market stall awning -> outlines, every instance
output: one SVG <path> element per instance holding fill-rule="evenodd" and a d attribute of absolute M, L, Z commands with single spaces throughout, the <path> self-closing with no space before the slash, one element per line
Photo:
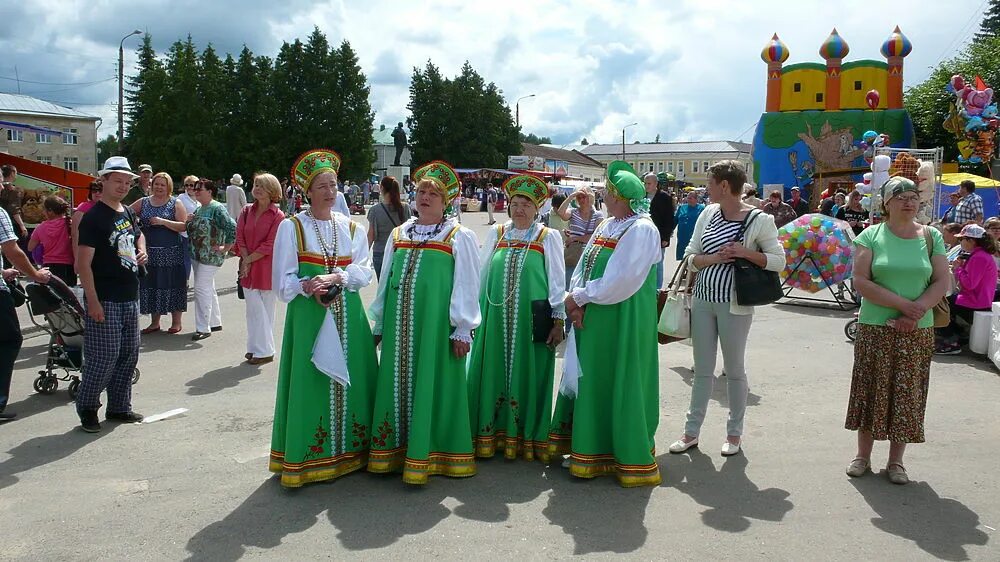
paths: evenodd
<path fill-rule="evenodd" d="M 949 186 L 958 186 L 962 181 L 969 180 L 973 181 L 977 188 L 982 187 L 1000 187 L 1000 181 L 995 180 L 985 177 L 967 173 L 945 173 L 941 175 L 941 184 Z"/>

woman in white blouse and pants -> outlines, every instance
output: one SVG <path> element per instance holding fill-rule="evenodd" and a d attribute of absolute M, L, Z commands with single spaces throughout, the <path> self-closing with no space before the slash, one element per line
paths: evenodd
<path fill-rule="evenodd" d="M 746 344 L 753 317 L 753 307 L 739 305 L 736 299 L 733 262 L 734 258 L 743 258 L 766 270 L 780 272 L 785 266 L 786 260 L 784 252 L 778 241 L 773 217 L 741 201 L 740 196 L 746 177 L 742 163 L 734 161 L 720 161 L 709 168 L 707 189 L 712 202 L 699 217 L 685 255 L 690 268 L 698 272 L 692 301 L 691 320 L 695 375 L 692 390 L 692 395 L 683 437 L 668 447 L 671 453 L 680 453 L 696 445 L 714 385 L 718 343 L 721 343 L 730 409 L 727 427 L 727 440 L 722 447 L 722 454 L 728 456 L 740 452 L 748 390 L 745 363 Z"/>

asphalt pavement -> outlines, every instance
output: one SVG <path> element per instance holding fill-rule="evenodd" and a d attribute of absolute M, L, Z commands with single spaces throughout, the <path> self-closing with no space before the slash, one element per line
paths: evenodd
<path fill-rule="evenodd" d="M 39 332 L 29 333 L 15 368 L 10 409 L 20 417 L 0 427 L 0 560 L 128 560 L 347 559 L 354 556 L 395 559 L 553 559 L 585 554 L 592 558 L 792 560 L 999 560 L 996 532 L 1000 522 L 997 446 L 1000 441 L 1000 375 L 990 362 L 972 354 L 934 358 L 926 420 L 927 443 L 909 447 L 905 462 L 913 483 L 895 487 L 879 472 L 885 463 L 887 444 L 878 443 L 872 461 L 877 473 L 850 480 L 843 471 L 854 455 L 855 434 L 843 429 L 854 351 L 842 332 L 851 312 L 781 304 L 757 309 L 747 355 L 750 389 L 743 454 L 723 459 L 727 399 L 724 377 L 716 385 L 699 448 L 673 456 L 666 449 L 682 432 L 693 377 L 691 347 L 684 342 L 660 346 L 660 420 L 656 446 L 664 483 L 656 488 L 622 489 L 613 479 L 577 480 L 560 467 L 497 458 L 480 462 L 477 476 L 465 479 L 434 478 L 421 489 L 403 484 L 399 475 L 352 474 L 335 481 L 286 491 L 266 469 L 278 363 L 255 367 L 245 364 L 245 309 L 234 293 L 236 262 L 230 259 L 218 274 L 224 330 L 193 343 L 193 302 L 185 315 L 183 333 L 144 336 L 139 364 L 142 376 L 134 388 L 134 409 L 148 416 L 186 407 L 187 412 L 152 423 L 113 426 L 96 435 L 82 432 L 64 384 L 51 396 L 34 393 L 31 382 L 45 362 L 47 339 Z M 467 213 L 463 221 L 483 237 L 485 213 Z M 275 328 L 279 347 L 285 311 L 279 304 Z M 375 296 L 374 284 L 361 293 L 366 304 Z"/>

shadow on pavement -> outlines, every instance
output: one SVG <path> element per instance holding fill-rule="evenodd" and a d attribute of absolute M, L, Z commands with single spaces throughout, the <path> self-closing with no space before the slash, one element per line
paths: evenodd
<path fill-rule="evenodd" d="M 206 395 L 237 386 L 244 380 L 261 373 L 261 367 L 244 363 L 237 366 L 220 368 L 206 373 L 200 377 L 190 380 L 184 384 L 188 387 L 187 394 L 194 396 Z"/>
<path fill-rule="evenodd" d="M 719 404 L 723 407 L 728 408 L 727 377 L 718 376 L 714 384 L 711 399 Z M 673 367 L 670 369 L 680 375 L 683 380 L 689 387 L 693 386 L 694 373 L 691 369 L 683 367 Z M 758 406 L 761 401 L 761 396 L 757 395 L 752 392 L 748 392 L 747 402 L 747 406 Z"/>
<path fill-rule="evenodd" d="M 653 491 L 653 487 L 622 488 L 614 476 L 604 476 L 588 480 L 571 476 L 567 470 L 560 468 L 558 456 L 546 472 L 551 488 L 548 504 L 542 513 L 548 518 L 551 524 L 561 527 L 564 533 L 574 538 L 574 555 L 609 552 L 622 554 L 632 552 L 644 546 L 649 534 L 645 524 L 646 509 Z"/>
<path fill-rule="evenodd" d="M 964 545 L 986 545 L 990 536 L 977 528 L 980 524 L 979 515 L 957 500 L 941 497 L 927 482 L 912 482 L 904 487 L 890 484 L 883 473 L 850 479 L 851 484 L 855 487 L 878 516 L 871 519 L 872 524 L 881 531 L 909 540 L 934 557 L 946 560 L 959 561 L 970 559 Z"/>
<path fill-rule="evenodd" d="M 45 412 L 52 409 L 60 407 L 73 402 L 66 390 L 67 383 L 60 381 L 60 388 L 56 393 L 49 395 L 34 393 L 19 402 L 7 404 L 6 411 L 17 413 L 17 418 L 10 422 L 5 423 L 6 426 L 20 422 L 33 415 Z"/>
<path fill-rule="evenodd" d="M 669 454 L 658 457 L 661 469 L 665 476 L 663 486 L 673 487 L 707 509 L 700 514 L 704 524 L 717 530 L 734 533 L 746 531 L 751 525 L 753 520 L 780 522 L 794 506 L 788 499 L 790 492 L 777 488 L 761 489 L 746 476 L 746 468 L 749 462 L 743 453 L 724 459 L 721 467 L 717 472 L 711 458 L 697 449 L 690 449 L 687 453 L 676 455 Z"/>
<path fill-rule="evenodd" d="M 849 308 L 846 310 L 842 310 L 834 303 L 818 303 L 814 304 L 807 301 L 795 300 L 794 296 L 774 304 L 777 310 L 816 317 L 829 318 L 842 318 L 846 321 L 852 318 L 854 313 L 857 312 L 858 308 Z M 818 297 L 829 296 L 828 292 L 824 291 L 818 295 Z M 799 304 L 792 304 L 788 301 L 794 301 Z"/>
<path fill-rule="evenodd" d="M 201 343 L 190 340 L 194 332 L 185 331 L 177 334 L 169 334 L 165 332 L 150 334 L 142 336 L 140 342 L 142 351 L 165 351 L 170 352 L 199 350 L 205 346 Z"/>
<path fill-rule="evenodd" d="M 933 363 L 938 364 L 952 364 L 966 366 L 978 372 L 995 376 L 1000 376 L 994 364 L 984 356 L 975 354 L 965 348 L 961 354 L 955 355 L 933 355 Z"/>
<path fill-rule="evenodd" d="M 49 335 L 44 335 L 36 339 L 26 340 L 19 352 L 14 367 L 15 372 L 21 370 L 30 370 L 32 375 L 37 375 L 37 370 L 41 370 L 45 368 L 48 356 L 48 349 Z M 27 345 L 29 341 L 32 345 Z"/>
<path fill-rule="evenodd" d="M 404 485 L 399 474 L 378 475 L 361 472 L 345 476 L 331 482 L 311 484 L 299 489 L 283 489 L 275 477 L 265 481 L 239 506 L 222 520 L 205 527 L 187 542 L 190 560 L 234 561 L 244 556 L 248 547 L 270 549 L 280 545 L 286 536 L 304 531 L 314 526 L 324 510 L 343 548 L 357 551 L 384 548 L 407 536 L 425 533 L 453 515 L 467 519 L 495 523 L 506 521 L 510 516 L 510 505 L 532 501 L 547 490 L 551 490 L 545 516 L 575 539 L 577 553 L 602 552 L 632 552 L 644 544 L 648 534 L 643 521 L 652 489 L 622 490 L 611 477 L 578 482 L 559 468 L 546 468 L 541 464 L 497 458 L 480 463 L 478 476 L 456 480 L 435 475 L 425 487 Z M 459 503 L 453 510 L 444 504 L 452 501 Z"/>
<path fill-rule="evenodd" d="M 8 451 L 10 458 L 0 463 L 0 490 L 12 485 L 19 481 L 15 474 L 26 472 L 52 462 L 60 460 L 114 431 L 119 424 L 102 422 L 103 429 L 100 433 L 90 434 L 83 432 L 79 427 L 75 427 L 62 434 L 48 435 L 30 439 Z"/>

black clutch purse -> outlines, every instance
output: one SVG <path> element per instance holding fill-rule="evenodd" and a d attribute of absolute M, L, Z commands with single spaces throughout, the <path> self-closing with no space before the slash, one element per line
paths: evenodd
<path fill-rule="evenodd" d="M 552 315 L 552 307 L 548 300 L 542 299 L 531 301 L 532 325 L 532 341 L 536 343 L 545 343 L 548 339 L 550 333 L 555 324 Z"/>
<path fill-rule="evenodd" d="M 766 270 L 743 258 L 736 258 L 733 263 L 734 271 L 734 280 L 737 303 L 742 306 L 755 306 L 769 304 L 775 302 L 783 297 L 780 278 L 777 272 Z"/>
<path fill-rule="evenodd" d="M 784 296 L 781 286 L 780 276 L 777 272 L 769 271 L 743 258 L 736 258 L 733 262 L 735 287 L 737 304 L 744 306 L 755 306 L 769 304 L 775 302 Z M 734 241 L 741 241 L 744 233 L 748 227 L 762 212 L 749 211 L 745 218 L 737 236 Z"/>
<path fill-rule="evenodd" d="M 343 287 L 340 285 L 332 285 L 328 287 L 326 292 L 319 297 L 320 301 L 324 304 L 327 304 L 331 302 L 343 291 Z"/>

